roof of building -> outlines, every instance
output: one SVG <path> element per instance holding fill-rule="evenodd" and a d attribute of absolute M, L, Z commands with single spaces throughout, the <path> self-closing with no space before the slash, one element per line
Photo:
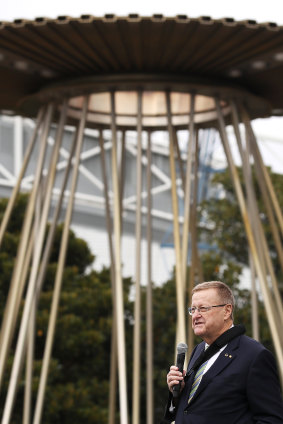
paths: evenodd
<path fill-rule="evenodd" d="M 64 94 L 62 87 L 67 87 L 69 93 L 78 94 L 75 88 L 79 82 L 80 92 L 86 91 L 91 83 L 95 90 L 111 89 L 120 84 L 124 90 L 134 87 L 171 89 L 171 83 L 181 88 L 189 85 L 201 90 L 202 86 L 208 86 L 217 93 L 219 87 L 231 88 L 232 97 L 237 91 L 248 92 L 265 100 L 265 107 L 257 109 L 257 101 L 249 103 L 250 114 L 253 118 L 259 116 L 283 115 L 283 28 L 273 23 L 258 23 L 254 21 L 236 21 L 231 18 L 218 19 L 214 20 L 209 17 L 191 18 L 184 15 L 169 18 L 159 15 L 144 17 L 133 14 L 126 17 L 111 15 L 100 17 L 86 15 L 76 18 L 61 16 L 56 19 L 38 18 L 32 21 L 19 19 L 12 22 L 0 22 L 0 110 L 10 110 L 22 113 L 32 114 L 33 110 L 27 106 L 26 98 L 39 92 L 43 96 L 50 88 Z"/>

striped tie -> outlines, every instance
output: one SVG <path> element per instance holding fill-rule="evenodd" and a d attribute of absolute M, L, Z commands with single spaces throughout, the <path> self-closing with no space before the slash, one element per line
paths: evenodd
<path fill-rule="evenodd" d="M 208 360 L 202 364 L 198 370 L 194 378 L 194 380 L 190 393 L 188 402 L 189 404 L 194 395 L 199 385 L 203 374 L 207 364 Z"/>

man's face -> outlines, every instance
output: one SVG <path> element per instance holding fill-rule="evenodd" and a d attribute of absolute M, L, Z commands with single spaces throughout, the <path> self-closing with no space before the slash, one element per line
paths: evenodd
<path fill-rule="evenodd" d="M 196 310 L 192 317 L 192 327 L 196 335 L 201 337 L 206 343 L 210 344 L 225 331 L 231 326 L 231 322 L 229 318 L 231 311 L 230 305 L 214 308 L 202 313 Z M 213 288 L 201 290 L 193 294 L 192 299 L 192 307 L 210 306 L 223 304 L 224 302 L 219 297 L 217 289 Z"/>

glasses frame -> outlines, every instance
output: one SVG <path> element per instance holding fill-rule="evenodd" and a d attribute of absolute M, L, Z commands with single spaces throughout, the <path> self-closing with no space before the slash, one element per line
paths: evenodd
<path fill-rule="evenodd" d="M 222 304 L 218 305 L 207 306 L 195 307 L 188 307 L 188 311 L 191 316 L 197 311 L 200 313 L 204 313 L 207 312 L 213 308 L 216 308 L 225 306 L 228 304 Z"/>

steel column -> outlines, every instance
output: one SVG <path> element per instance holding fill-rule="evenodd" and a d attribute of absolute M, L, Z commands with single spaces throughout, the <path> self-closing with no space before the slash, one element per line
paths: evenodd
<path fill-rule="evenodd" d="M 141 287 L 140 289 L 141 281 L 141 216 L 142 200 L 141 196 L 142 186 L 142 93 L 138 91 L 137 135 L 137 146 L 136 169 L 136 227 L 135 231 L 136 249 L 136 271 L 134 312 L 133 357 L 133 403 L 132 424 L 139 424 L 140 406 L 140 365 L 141 345 L 140 347 L 141 339 Z"/>
<path fill-rule="evenodd" d="M 53 111 L 53 106 L 49 104 L 42 132 L 40 149 L 34 183 L 27 208 L 23 225 L 23 229 L 19 247 L 18 249 L 16 262 L 12 278 L 11 285 L 6 305 L 1 333 L 0 346 L 0 387 L 2 382 L 9 346 L 13 335 L 20 302 L 25 282 L 23 279 L 24 275 L 23 270 L 27 270 L 27 251 L 31 251 L 29 248 L 32 240 L 31 237 L 31 228 L 34 212 L 34 206 L 39 187 L 47 143 L 47 139 Z M 14 381 L 11 386 L 10 398 L 8 402 L 12 406 L 14 395 L 16 381 Z M 17 355 L 21 355 L 20 350 Z"/>
<path fill-rule="evenodd" d="M 101 152 L 101 161 L 102 175 L 104 186 L 105 207 L 106 211 L 106 222 L 110 260 L 111 285 L 112 293 L 112 298 L 113 312 L 112 314 L 114 323 L 116 317 L 115 286 L 115 261 L 113 248 L 112 235 L 112 228 L 110 207 L 106 166 L 103 133 L 101 129 L 99 132 L 99 141 Z M 115 424 L 115 408 L 116 402 L 117 370 L 116 372 L 117 364 L 117 329 L 115 325 L 112 326 L 111 343 L 110 375 L 109 407 L 108 424 Z"/>
<path fill-rule="evenodd" d="M 219 101 L 216 97 L 215 101 L 215 105 L 218 113 L 219 129 L 224 149 L 227 159 L 239 204 L 242 215 L 251 252 L 254 262 L 257 274 L 259 278 L 269 323 L 277 358 L 280 365 L 280 370 L 281 380 L 283 377 L 283 357 L 282 346 L 280 342 L 280 337 L 278 333 L 277 323 L 274 314 L 274 308 L 269 293 L 264 272 L 262 270 L 260 261 L 250 221 L 241 186 L 240 181 L 231 153 L 223 117 Z"/>
<path fill-rule="evenodd" d="M 12 193 L 10 197 L 1 223 L 0 230 L 0 246 L 1 246 L 6 229 L 18 194 L 22 180 L 30 160 L 31 155 L 39 132 L 40 126 L 44 117 L 45 107 L 44 107 L 39 110 L 36 121 L 36 125 L 34 129 L 25 154 L 20 172 L 17 178 L 17 182 L 13 189 Z"/>
<path fill-rule="evenodd" d="M 153 409 L 154 405 L 153 398 L 154 395 L 153 390 L 153 330 L 152 301 L 152 225 L 151 212 L 152 206 L 151 183 L 151 165 L 152 161 L 151 148 L 151 133 L 148 132 L 147 161 L 147 233 L 147 269 L 146 314 L 146 390 L 147 396 L 146 400 L 147 404 L 146 424 L 153 424 Z"/>
<path fill-rule="evenodd" d="M 80 162 L 80 156 L 83 142 L 85 125 L 89 99 L 88 95 L 84 100 L 80 124 L 78 131 L 76 147 L 73 166 L 73 171 L 72 175 L 70 193 L 66 213 L 61 241 L 58 265 L 56 272 L 53 296 L 47 333 L 43 360 L 37 398 L 34 415 L 33 424 L 40 424 L 41 418 L 45 393 L 49 366 L 55 331 L 57 316 L 61 291 L 63 274 L 64 269 L 69 236 L 69 232 L 73 209 L 73 205 L 77 181 Z"/>
<path fill-rule="evenodd" d="M 115 261 L 116 307 L 116 315 L 115 319 L 117 330 L 118 369 L 119 377 L 119 389 L 120 411 L 120 420 L 121 424 L 128 424 L 127 390 L 126 369 L 125 338 L 124 321 L 123 291 L 121 261 L 121 216 L 120 205 L 119 182 L 119 175 L 117 161 L 117 145 L 116 126 L 115 95 L 113 91 L 111 94 L 111 119 L 112 141 L 112 180 L 114 196 L 114 241 Z"/>
<path fill-rule="evenodd" d="M 176 260 L 176 265 L 175 269 L 176 275 L 176 286 L 177 308 L 177 335 L 176 344 L 182 341 L 186 340 L 185 322 L 184 313 L 184 292 L 183 287 L 184 287 L 182 271 L 182 262 L 181 253 L 180 234 L 179 219 L 178 202 L 176 182 L 176 174 L 174 152 L 174 138 L 172 121 L 170 93 L 166 91 L 167 118 L 168 120 L 168 129 L 170 144 L 169 142 L 170 156 L 171 186 L 173 215 L 174 229 L 174 240 Z"/>
<path fill-rule="evenodd" d="M 198 160 L 198 133 L 197 131 L 192 140 L 193 144 L 192 148 L 193 164 L 193 194 L 191 206 L 191 210 L 189 227 L 191 235 L 191 263 L 189 276 L 188 283 L 188 296 L 189 302 L 191 299 L 192 290 L 195 283 L 196 271 L 197 271 L 199 282 L 203 282 L 203 277 L 202 273 L 198 254 L 197 239 L 197 216 L 198 174 L 199 167 Z M 192 327 L 192 321 L 190 316 L 188 314 L 188 345 L 189 351 L 192 351 L 194 344 L 194 335 Z"/>
<path fill-rule="evenodd" d="M 184 190 L 184 221 L 183 225 L 182 248 L 182 276 L 184 284 L 184 295 L 186 288 L 187 273 L 188 253 L 188 248 L 190 228 L 191 201 L 192 170 L 192 160 L 193 146 L 195 137 L 194 130 L 194 115 L 195 97 L 192 93 L 190 100 L 190 109 L 189 132 L 189 136 L 187 156 L 186 175 L 185 185 Z M 188 299 L 192 298 L 191 297 L 191 292 L 188 293 Z"/>

